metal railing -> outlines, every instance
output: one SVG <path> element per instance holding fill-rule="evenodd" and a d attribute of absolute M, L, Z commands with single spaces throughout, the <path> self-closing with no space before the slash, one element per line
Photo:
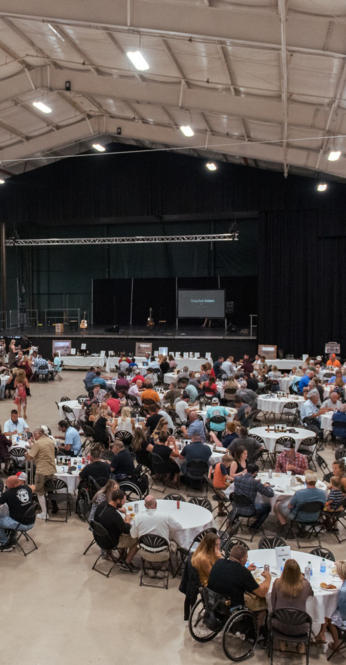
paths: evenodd
<path fill-rule="evenodd" d="M 7 312 L 5 311 L 0 311 L 0 329 L 3 330 L 7 328 Z"/>
<path fill-rule="evenodd" d="M 27 310 L 23 311 L 15 310 L 9 310 L 9 329 L 18 328 L 38 327 L 38 310 Z"/>
<path fill-rule="evenodd" d="M 45 327 L 54 326 L 57 324 L 61 324 L 79 329 L 81 319 L 80 308 L 72 309 L 62 309 L 56 308 L 54 309 L 45 309 L 44 312 L 45 323 Z"/>

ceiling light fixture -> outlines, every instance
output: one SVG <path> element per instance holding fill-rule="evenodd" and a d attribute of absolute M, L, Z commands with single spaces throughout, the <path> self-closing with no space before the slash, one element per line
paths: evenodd
<path fill-rule="evenodd" d="M 325 183 L 320 183 L 317 188 L 317 189 L 319 192 L 323 192 L 327 190 L 328 185 Z"/>
<path fill-rule="evenodd" d="M 48 22 L 48 26 L 55 34 L 56 35 L 64 42 L 65 41 L 61 34 L 49 23 Z"/>
<path fill-rule="evenodd" d="M 215 163 L 211 162 L 212 163 L 207 163 L 206 166 L 208 170 L 212 171 L 216 171 L 217 169 L 217 167 Z"/>
<path fill-rule="evenodd" d="M 186 137 L 190 137 L 194 136 L 194 132 L 190 126 L 188 125 L 186 126 L 180 126 L 180 129 L 182 132 Z"/>
<path fill-rule="evenodd" d="M 104 152 L 106 149 L 103 145 L 99 144 L 93 144 L 92 147 L 100 152 Z"/>
<path fill-rule="evenodd" d="M 148 70 L 150 68 L 149 65 L 142 54 L 141 51 L 137 50 L 135 51 L 128 51 L 126 54 L 127 56 L 130 60 L 137 70 L 142 71 Z"/>
<path fill-rule="evenodd" d="M 333 150 L 335 151 L 330 151 L 330 152 L 328 156 L 328 160 L 331 161 L 336 161 L 340 158 L 341 154 L 341 151 L 337 151 Z"/>
<path fill-rule="evenodd" d="M 5 184 L 5 180 L 1 179 L 0 180 L 0 185 Z"/>
<path fill-rule="evenodd" d="M 52 112 L 52 109 L 42 102 L 40 101 L 34 101 L 33 104 L 33 106 L 42 112 L 47 114 Z"/>

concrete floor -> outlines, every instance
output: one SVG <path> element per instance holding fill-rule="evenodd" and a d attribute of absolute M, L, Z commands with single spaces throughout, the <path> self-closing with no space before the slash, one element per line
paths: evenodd
<path fill-rule="evenodd" d="M 39 549 L 25 558 L 17 551 L 0 554 L 0 586 L 2 602 L 1 633 L 2 662 L 10 661 L 12 665 L 78 665 L 121 662 L 125 665 L 138 661 L 142 665 L 149 665 L 161 661 L 166 665 L 216 665 L 227 662 L 222 649 L 220 636 L 208 644 L 199 644 L 192 639 L 183 618 L 183 596 L 178 590 L 180 578 L 170 580 L 168 590 L 139 587 L 139 575 L 116 570 L 108 580 L 91 570 L 98 549 L 94 547 L 84 557 L 83 552 L 91 539 L 89 529 L 73 514 L 67 523 L 54 524 L 37 521 L 33 533 Z M 28 423 L 31 429 L 43 423 L 50 426 L 53 434 L 57 432 L 58 413 L 55 403 L 64 395 L 74 398 L 83 392 L 83 371 L 63 371 L 63 380 L 32 385 L 32 397 L 28 399 Z M 345 545 L 338 545 L 332 536 L 323 536 L 323 544 L 334 552 L 336 558 L 345 558 Z M 304 663 L 304 656 L 275 653 L 274 663 Z M 325 647 L 312 647 L 310 660 L 325 663 L 327 654 Z M 13 404 L 9 399 L 0 402 L 0 421 L 2 425 L 9 416 Z M 268 662 L 267 653 L 257 648 L 250 661 L 255 664 Z M 266 532 L 275 534 L 275 522 L 270 518 L 266 523 Z M 334 456 L 329 446 L 323 454 L 330 464 Z M 343 656 L 336 656 L 332 662 L 341 663 Z M 250 548 L 256 549 L 256 538 Z"/>

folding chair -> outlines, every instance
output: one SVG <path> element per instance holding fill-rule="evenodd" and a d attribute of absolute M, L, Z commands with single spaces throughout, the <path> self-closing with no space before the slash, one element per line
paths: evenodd
<path fill-rule="evenodd" d="M 145 586 L 168 589 L 169 575 L 170 570 L 173 576 L 174 575 L 169 542 L 164 538 L 156 534 L 145 534 L 139 538 L 138 543 L 142 564 L 142 571 L 140 577 L 140 586 Z M 163 584 L 161 588 L 159 584 L 144 583 L 143 578 L 150 577 L 149 571 L 156 571 L 158 570 L 164 573 L 164 577 L 160 578 Z M 152 554 L 158 554 L 164 557 L 166 557 L 161 560 L 152 561 L 142 556 L 146 553 L 150 556 Z M 168 567 L 163 572 L 162 565 L 168 561 Z M 159 564 L 161 564 L 160 568 L 155 567 Z"/>
<path fill-rule="evenodd" d="M 320 522 L 321 513 L 324 507 L 324 503 L 318 501 L 308 502 L 300 505 L 299 508 L 298 516 L 292 519 L 291 524 L 286 533 L 285 537 L 287 538 L 291 527 L 299 549 L 307 549 L 311 547 L 310 543 L 305 547 L 300 545 L 299 538 L 299 534 L 296 533 L 296 525 L 300 529 L 303 527 L 308 527 L 306 538 L 310 539 L 313 534 L 317 539 L 319 547 L 321 545 L 319 535 L 322 526 Z M 299 520 L 299 512 L 309 513 L 311 514 L 319 512 L 317 519 L 306 522 Z M 316 527 L 320 527 L 317 533 Z"/>
<path fill-rule="evenodd" d="M 182 502 L 186 502 L 186 500 L 184 496 L 178 493 L 172 493 L 167 495 L 162 499 L 167 500 L 178 501 Z M 191 503 L 191 502 L 192 501 L 188 502 Z"/>
<path fill-rule="evenodd" d="M 93 520 L 89 523 L 94 537 L 94 542 L 101 548 L 101 552 L 94 563 L 92 569 L 104 576 L 108 578 L 116 565 L 119 564 L 125 563 L 125 552 L 121 552 L 115 544 L 109 532 L 99 523 Z M 111 559 L 112 564 L 107 573 L 97 568 L 98 561 L 104 556 L 104 551 L 106 551 Z M 129 571 L 132 573 L 132 569 L 128 566 Z M 114 556 L 114 551 L 118 556 Z M 89 547 L 93 544 L 92 542 Z"/>
<path fill-rule="evenodd" d="M 282 547 L 287 546 L 287 544 L 284 539 L 278 536 L 268 536 L 264 535 L 266 536 L 262 536 L 258 544 L 258 549 L 274 549 L 277 547 Z"/>
<path fill-rule="evenodd" d="M 298 452 L 302 454 L 307 457 L 308 462 L 309 466 L 312 465 L 314 470 L 317 471 L 316 465 L 314 459 L 317 447 L 317 441 L 316 437 L 308 437 L 310 438 L 303 439 L 299 445 Z"/>
<path fill-rule="evenodd" d="M 264 448 L 260 453 L 258 458 L 259 459 L 257 460 L 262 462 L 262 468 L 264 468 L 266 462 L 271 463 L 270 454 L 268 450 L 264 439 L 260 436 L 256 434 L 253 434 L 250 429 L 249 434 L 249 436 L 253 438 L 260 443 L 263 448 Z"/>
<path fill-rule="evenodd" d="M 65 519 L 61 520 L 56 518 L 52 520 L 50 517 L 50 522 L 66 522 L 67 524 L 69 514 L 71 517 L 70 498 L 67 483 L 59 478 L 53 478 L 49 479 L 45 481 L 44 487 L 45 497 L 47 506 L 47 510 L 46 523 L 48 520 L 48 513 L 49 501 L 58 503 L 62 503 L 66 502 L 66 512 Z"/>
<path fill-rule="evenodd" d="M 309 652 L 312 628 L 312 617 L 305 612 L 296 609 L 286 608 L 276 610 L 269 615 L 268 626 L 268 657 L 270 657 L 270 665 L 273 665 L 274 639 L 275 639 L 293 643 L 305 644 L 306 648 L 306 665 L 309 665 Z M 288 626 L 294 628 L 290 634 L 283 633 L 275 628 L 272 623 L 273 619 L 275 619 Z M 303 633 L 299 631 L 299 627 L 305 624 L 308 624 L 308 630 Z"/>
<path fill-rule="evenodd" d="M 275 467 L 276 461 L 278 454 L 282 453 L 286 444 L 289 443 L 294 449 L 295 445 L 295 441 L 292 437 L 288 436 L 284 436 L 280 437 L 276 440 L 273 453 L 270 454 L 272 462 L 272 466 Z"/>
<path fill-rule="evenodd" d="M 299 420 L 298 413 L 299 415 L 299 410 L 297 402 L 292 401 L 284 404 L 283 407 L 281 414 L 281 417 L 289 422 L 293 425 L 297 424 Z"/>
<path fill-rule="evenodd" d="M 221 549 L 223 550 L 225 558 L 228 560 L 231 549 L 236 545 L 241 545 L 246 548 L 247 551 L 251 550 L 250 549 L 247 543 L 244 540 L 231 536 L 225 543 Z"/>
<path fill-rule="evenodd" d="M 190 553 L 194 551 L 196 544 L 198 545 L 207 533 L 211 532 L 217 534 L 217 530 L 212 527 L 207 529 L 202 530 L 193 540 L 189 548 L 184 547 L 182 546 L 178 546 L 177 551 L 177 555 L 179 555 L 181 560 L 174 575 L 176 577 L 180 569 L 184 564 L 186 560 Z"/>
<path fill-rule="evenodd" d="M 250 529 L 249 519 L 256 516 L 255 507 L 253 501 L 248 497 L 242 494 L 234 493 L 233 496 L 233 504 L 234 518 L 232 521 L 232 527 L 238 525 L 241 531 L 243 531 L 243 527 L 244 519 L 246 522 L 246 527 Z M 255 533 L 253 533 L 250 540 L 252 543 Z M 261 525 L 261 529 L 264 535 L 263 527 Z M 242 510 L 246 511 L 246 512 L 242 514 Z M 249 514 L 248 510 L 252 509 Z"/>
<path fill-rule="evenodd" d="M 70 397 L 64 396 L 60 399 L 60 402 L 71 401 L 72 401 Z"/>
<path fill-rule="evenodd" d="M 65 418 L 70 425 L 75 428 L 78 428 L 78 423 L 76 420 L 74 412 L 71 407 L 67 405 L 63 405 L 62 408 Z"/>
<path fill-rule="evenodd" d="M 154 453 L 150 453 L 149 457 L 152 469 L 152 473 L 151 475 L 152 481 L 151 488 L 163 493 L 166 491 L 167 486 L 166 481 L 166 477 L 168 472 L 166 462 L 158 455 Z M 157 481 L 161 482 L 164 488 L 163 490 L 158 487 L 154 487 L 154 485 Z M 154 476 L 158 476 L 157 477 L 154 482 Z"/>
<path fill-rule="evenodd" d="M 125 447 L 130 447 L 133 439 L 133 435 L 129 432 L 126 430 L 120 430 L 115 432 L 115 440 L 117 439 L 123 442 Z"/>
<path fill-rule="evenodd" d="M 335 654 L 340 652 L 346 649 L 346 629 L 342 629 L 338 626 L 336 626 L 338 632 L 338 636 L 341 641 L 337 648 L 333 651 L 332 652 L 327 659 L 327 661 L 330 661 Z"/>
<path fill-rule="evenodd" d="M 213 512 L 212 505 L 208 498 L 204 497 L 193 497 L 187 502 L 192 504 L 201 506 L 201 507 L 205 508 L 211 512 Z"/>
<path fill-rule="evenodd" d="M 335 557 L 333 553 L 329 550 L 325 548 L 321 547 L 317 547 L 308 552 L 312 555 L 318 556 L 325 559 L 335 562 Z"/>
<path fill-rule="evenodd" d="M 335 536 L 339 543 L 342 543 L 346 541 L 346 535 L 341 539 L 338 529 L 338 523 L 345 531 L 346 527 L 346 497 L 341 503 L 342 510 L 327 511 L 329 512 L 322 511 L 321 515 L 322 525 L 321 523 L 320 533 L 323 531 L 330 533 Z"/>
<path fill-rule="evenodd" d="M 184 475 L 186 480 L 186 487 L 187 495 L 190 496 L 188 489 L 188 485 L 191 484 L 191 489 L 193 489 L 193 483 L 201 484 L 201 489 L 205 483 L 206 485 L 206 479 L 209 470 L 209 466 L 207 462 L 203 460 L 199 459 L 192 459 L 187 462 Z"/>
<path fill-rule="evenodd" d="M 17 523 L 17 526 L 13 530 L 13 535 L 11 536 L 11 540 L 14 545 L 19 547 L 25 557 L 29 554 L 38 549 L 38 547 L 33 539 L 27 531 L 20 530 L 22 526 L 24 526 L 23 522 L 27 522 L 30 524 L 34 524 L 36 515 L 36 504 L 32 504 L 25 512 L 23 516 L 23 521 Z M 31 542 L 34 546 L 28 551 L 24 550 L 22 546 L 19 541 L 23 536 L 26 542 Z"/>

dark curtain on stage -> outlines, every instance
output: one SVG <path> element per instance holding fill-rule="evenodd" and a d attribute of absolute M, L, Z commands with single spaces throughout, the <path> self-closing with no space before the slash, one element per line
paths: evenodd
<path fill-rule="evenodd" d="M 303 353 L 318 354 L 324 352 L 324 344 L 329 341 L 339 341 L 345 351 L 346 312 L 344 307 L 346 286 L 346 264 L 345 260 L 346 238 L 321 235 L 324 231 L 319 230 L 319 214 L 317 210 L 295 210 L 262 213 L 260 221 L 259 271 L 259 343 L 276 344 L 285 354 L 293 354 L 297 357 Z M 340 231 L 340 225 L 336 224 L 335 232 Z"/>

